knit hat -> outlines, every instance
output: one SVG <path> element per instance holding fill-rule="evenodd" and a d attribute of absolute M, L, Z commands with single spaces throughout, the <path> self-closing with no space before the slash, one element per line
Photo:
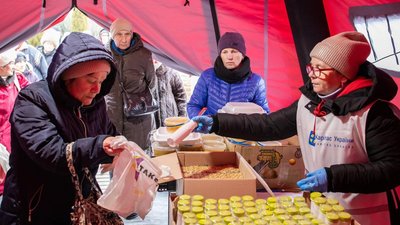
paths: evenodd
<path fill-rule="evenodd" d="M 223 49 L 228 48 L 232 48 L 236 49 L 242 53 L 244 55 L 246 55 L 246 49 L 245 42 L 243 37 L 240 33 L 234 32 L 227 32 L 223 34 L 223 36 L 219 39 L 218 44 L 218 54 L 220 54 Z"/>
<path fill-rule="evenodd" d="M 130 31 L 131 33 L 132 29 L 132 24 L 127 20 L 120 18 L 119 18 L 115 20 L 114 21 L 111 25 L 110 28 L 111 37 L 114 38 L 115 34 L 120 31 L 123 30 Z"/>
<path fill-rule="evenodd" d="M 78 63 L 67 69 L 63 72 L 62 79 L 64 80 L 68 80 L 80 77 L 85 76 L 91 73 L 101 72 L 105 72 L 110 73 L 111 68 L 110 64 L 107 60 L 101 59 L 97 60 L 95 60 Z"/>
<path fill-rule="evenodd" d="M 350 80 L 354 79 L 358 71 L 361 64 L 365 62 L 369 55 L 371 50 L 371 48 L 367 40 L 363 34 L 359 32 L 353 31 L 348 32 L 344 32 L 327 38 L 317 44 L 310 53 L 310 57 L 314 57 L 324 62 L 339 72 L 343 75 Z"/>
<path fill-rule="evenodd" d="M 10 49 L 4 52 L 0 53 L 0 66 L 2 67 L 10 63 L 11 62 L 15 62 L 16 56 L 16 51 L 14 49 Z"/>
<path fill-rule="evenodd" d="M 60 32 L 59 32 L 52 28 L 49 29 L 45 31 L 44 31 L 40 41 L 42 45 L 46 42 L 47 42 L 51 43 L 56 49 L 58 47 L 61 35 Z"/>

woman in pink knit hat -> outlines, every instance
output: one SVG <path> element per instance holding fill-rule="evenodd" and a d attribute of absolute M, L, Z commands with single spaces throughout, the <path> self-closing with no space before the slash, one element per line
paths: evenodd
<path fill-rule="evenodd" d="M 400 128 L 399 109 L 390 102 L 396 94 L 398 87 L 390 76 L 366 60 L 371 50 L 369 43 L 362 33 L 352 31 L 340 33 L 327 38 L 317 44 L 310 53 L 311 61 L 306 67 L 310 79 L 300 89 L 302 96 L 290 106 L 268 115 L 243 115 L 217 114 L 211 117 L 201 116 L 192 119 L 198 123 L 197 132 L 215 132 L 220 135 L 250 140 L 263 141 L 278 140 L 298 135 L 307 176 L 296 184 L 301 190 L 309 192 L 317 191 L 322 192 L 327 197 L 336 198 L 353 217 L 362 225 L 377 225 L 400 224 L 398 204 L 396 209 L 393 199 L 394 190 L 400 183 Z"/>

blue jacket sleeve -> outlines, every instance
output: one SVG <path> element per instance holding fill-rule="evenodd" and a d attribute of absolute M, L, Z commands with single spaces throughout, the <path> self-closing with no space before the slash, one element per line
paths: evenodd
<path fill-rule="evenodd" d="M 188 101 L 187 107 L 187 111 L 189 118 L 191 118 L 198 115 L 198 114 L 202 108 L 207 106 L 208 90 L 208 88 L 205 77 L 202 73 L 195 87 L 189 102 Z"/>
<path fill-rule="evenodd" d="M 256 90 L 253 102 L 259 105 L 264 109 L 267 114 L 270 113 L 270 108 L 269 110 L 268 102 L 266 98 L 266 88 L 264 80 L 260 77 L 260 79 L 258 83 L 257 84 Z"/>

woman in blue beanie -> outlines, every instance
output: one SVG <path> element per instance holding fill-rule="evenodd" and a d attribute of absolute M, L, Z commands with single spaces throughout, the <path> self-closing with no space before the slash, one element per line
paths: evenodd
<path fill-rule="evenodd" d="M 197 115 L 204 108 L 208 108 L 203 115 L 213 115 L 228 102 L 253 102 L 262 107 L 266 113 L 270 112 L 266 98 L 266 89 L 264 80 L 259 75 L 252 72 L 250 66 L 250 59 L 246 55 L 246 48 L 244 38 L 240 33 L 234 32 L 226 32 L 220 39 L 218 43 L 218 56 L 215 61 L 214 67 L 206 70 L 202 73 L 196 85 L 190 100 L 187 105 L 188 116 L 191 118 Z"/>

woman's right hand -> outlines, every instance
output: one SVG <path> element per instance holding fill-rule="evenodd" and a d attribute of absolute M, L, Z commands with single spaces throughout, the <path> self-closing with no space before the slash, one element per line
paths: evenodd
<path fill-rule="evenodd" d="M 194 129 L 195 132 L 206 133 L 204 134 L 210 133 L 211 127 L 212 129 L 213 122 L 213 118 L 209 116 L 196 116 L 191 119 L 199 125 Z"/>

